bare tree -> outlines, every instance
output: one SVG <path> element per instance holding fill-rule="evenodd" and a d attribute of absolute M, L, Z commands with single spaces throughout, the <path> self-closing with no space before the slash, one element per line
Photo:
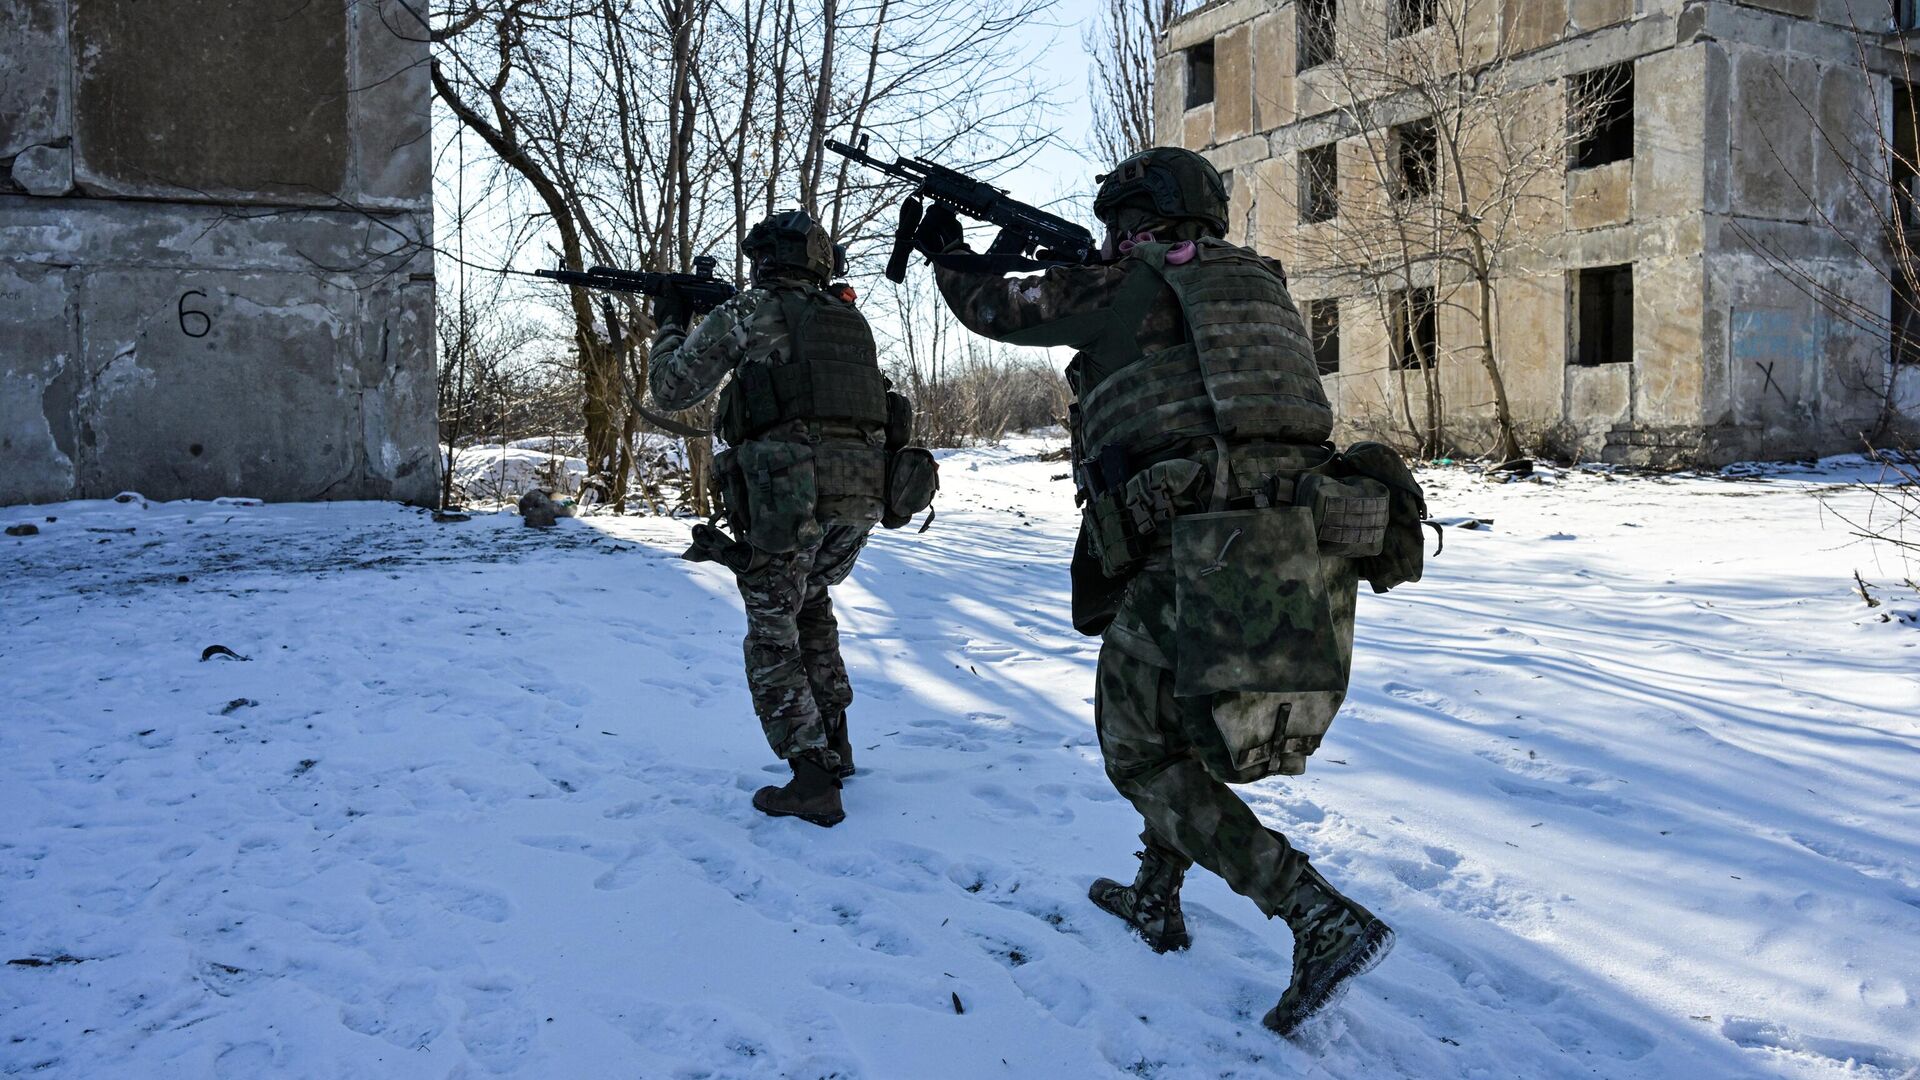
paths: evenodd
<path fill-rule="evenodd" d="M 1091 60 L 1088 93 L 1093 115 L 1092 139 L 1103 161 L 1114 162 L 1158 144 L 1154 123 L 1155 51 L 1168 26 L 1193 6 L 1192 0 L 1103 0 L 1092 24 L 1083 32 L 1082 43 Z"/>
<path fill-rule="evenodd" d="M 593 263 L 686 270 L 694 257 L 713 250 L 743 273 L 739 249 L 754 208 L 801 204 L 825 219 L 838 239 L 863 236 L 896 194 L 827 164 L 822 143 L 829 132 L 849 127 L 915 150 L 993 160 L 1035 144 L 1034 121 L 1046 104 L 1029 70 L 1008 62 L 1016 37 L 1052 0 L 870 0 L 806 5 L 791 0 L 439 0 L 426 18 L 437 44 L 432 83 L 456 121 L 487 144 L 505 175 L 534 194 L 528 223 L 570 269 Z M 618 508 L 636 458 L 634 439 L 649 423 L 633 402 L 645 384 L 650 312 L 627 297 L 607 306 L 575 288 L 566 307 L 580 379 L 590 488 Z M 703 438 L 689 446 L 698 511 L 710 448 Z"/>
<path fill-rule="evenodd" d="M 1325 69 L 1336 108 L 1322 129 L 1338 165 L 1321 176 L 1327 158 L 1303 153 L 1300 182 L 1293 191 L 1271 192 L 1299 214 L 1294 270 L 1326 285 L 1333 294 L 1372 297 L 1387 335 L 1402 417 L 1422 455 L 1451 450 L 1438 335 L 1422 331 L 1446 311 L 1472 327 L 1478 340 L 1462 351 L 1477 355 L 1489 382 L 1496 433 L 1493 457 L 1505 461 L 1523 454 L 1502 372 L 1498 281 L 1525 272 L 1527 260 L 1558 227 L 1565 200 L 1565 176 L 1576 151 L 1605 118 L 1618 86 L 1604 79 L 1589 80 L 1575 93 L 1554 82 L 1532 82 L 1514 61 L 1521 52 L 1507 6 L 1498 0 L 1435 0 L 1411 8 L 1430 24 L 1415 28 L 1384 18 L 1342 20 Z M 1409 379 L 1416 379 L 1424 409 L 1416 418 Z"/>

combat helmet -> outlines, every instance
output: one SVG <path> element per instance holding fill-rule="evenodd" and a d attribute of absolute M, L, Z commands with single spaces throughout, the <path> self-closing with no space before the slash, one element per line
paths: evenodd
<path fill-rule="evenodd" d="M 1093 207 L 1095 215 L 1107 225 L 1131 225 L 1120 218 L 1200 221 L 1221 236 L 1227 231 L 1228 200 L 1225 184 L 1218 170 L 1200 154 L 1179 147 L 1155 147 L 1123 159 L 1111 172 L 1096 177 L 1099 187 Z"/>
<path fill-rule="evenodd" d="M 779 271 L 798 272 L 824 285 L 830 275 L 839 270 L 841 260 L 826 231 L 804 210 L 792 209 L 776 213 L 756 224 L 746 235 L 742 250 L 752 264 L 755 281 Z"/>

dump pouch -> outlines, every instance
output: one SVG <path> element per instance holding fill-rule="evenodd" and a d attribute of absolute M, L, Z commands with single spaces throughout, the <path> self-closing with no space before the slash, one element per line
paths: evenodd
<path fill-rule="evenodd" d="M 1182 516 L 1174 521 L 1172 564 L 1175 576 L 1175 696 L 1194 697 L 1226 692 L 1344 692 L 1350 668 L 1350 639 L 1337 634 L 1328 578 L 1342 576 L 1344 565 L 1320 558 L 1312 512 L 1305 507 L 1277 507 Z"/>
<path fill-rule="evenodd" d="M 1306 758 L 1317 750 L 1345 696 L 1343 690 L 1289 694 L 1267 693 L 1221 693 L 1212 696 L 1206 710 L 1179 710 L 1189 738 L 1204 767 L 1215 779 L 1232 784 L 1250 783 L 1274 775 L 1298 775 L 1306 771 Z"/>
<path fill-rule="evenodd" d="M 1374 592 L 1383 593 L 1398 585 L 1421 580 L 1424 562 L 1424 536 L 1422 524 L 1428 515 L 1423 491 L 1398 453 L 1379 442 L 1359 442 L 1344 450 L 1330 471 L 1342 478 L 1364 477 L 1382 484 L 1388 491 L 1387 520 L 1379 553 L 1355 560 L 1359 575 L 1366 578 Z"/>
<path fill-rule="evenodd" d="M 1380 554 L 1389 519 L 1390 491 L 1383 483 L 1364 476 L 1340 479 L 1317 472 L 1307 472 L 1296 481 L 1292 503 L 1310 509 L 1313 516 L 1320 554 L 1325 557 L 1369 558 Z"/>
<path fill-rule="evenodd" d="M 938 463 L 927 448 L 908 446 L 895 451 L 887 457 L 885 511 L 880 520 L 884 527 L 894 529 L 907 525 L 916 514 L 929 508 L 939 488 Z M 926 524 L 932 523 L 930 513 Z"/>
<path fill-rule="evenodd" d="M 750 440 L 732 449 L 748 512 L 748 521 L 743 527 L 736 522 L 736 530 L 751 546 L 768 553 L 788 553 L 817 542 L 824 534 L 816 515 L 818 494 L 814 450 L 809 444 L 771 440 Z"/>

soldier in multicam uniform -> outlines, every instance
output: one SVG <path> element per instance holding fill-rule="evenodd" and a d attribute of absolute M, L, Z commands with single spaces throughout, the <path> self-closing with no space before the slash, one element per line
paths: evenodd
<path fill-rule="evenodd" d="M 839 257 L 827 234 L 804 212 L 788 210 L 757 224 L 745 239 L 754 284 L 708 314 L 688 332 L 684 307 L 669 296 L 657 307 L 648 386 L 659 405 L 673 411 L 697 405 L 732 375 L 717 407 L 716 432 L 729 447 L 715 458 L 716 487 L 735 538 L 701 525 L 688 559 L 719 559 L 735 571 L 749 624 L 743 650 L 753 704 L 772 749 L 792 767 L 791 782 L 757 791 L 752 804 L 763 812 L 831 826 L 844 819 L 840 782 L 855 773 L 846 716 L 853 695 L 840 649 L 829 589 L 847 578 L 875 523 L 881 520 L 889 401 L 871 333 L 846 286 L 827 287 Z"/>
<path fill-rule="evenodd" d="M 1187 868 L 1198 862 L 1295 932 L 1291 983 L 1263 1023 L 1289 1036 L 1386 954 L 1394 937 L 1386 924 L 1332 887 L 1280 833 L 1265 826 L 1227 784 L 1302 771 L 1344 696 L 1351 652 L 1356 575 L 1353 560 L 1325 552 L 1377 553 L 1384 488 L 1343 484 L 1329 443 L 1333 416 L 1280 264 L 1225 242 L 1227 198 L 1219 172 L 1196 153 L 1162 147 L 1130 157 L 1102 180 L 1094 211 L 1108 229 L 1100 261 L 1014 278 L 970 264 L 957 219 L 938 205 L 930 208 L 916 238 L 952 311 L 974 332 L 1015 345 L 1076 347 L 1067 375 L 1076 399 L 1070 415 L 1083 524 L 1074 559 L 1074 621 L 1081 632 L 1103 635 L 1094 708 L 1107 774 L 1145 819 L 1141 865 L 1131 886 L 1100 878 L 1089 891 L 1093 903 L 1129 923 L 1157 952 L 1188 947 L 1179 891 Z"/>

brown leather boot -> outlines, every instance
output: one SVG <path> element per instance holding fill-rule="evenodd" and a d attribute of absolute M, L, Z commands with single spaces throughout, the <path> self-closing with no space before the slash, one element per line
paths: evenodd
<path fill-rule="evenodd" d="M 823 827 L 831 827 L 845 819 L 840 792 L 840 783 L 834 769 L 825 764 L 821 751 L 809 751 L 789 759 L 794 778 L 782 787 L 767 786 L 756 792 L 751 801 L 755 808 L 771 816 L 793 816 Z"/>

